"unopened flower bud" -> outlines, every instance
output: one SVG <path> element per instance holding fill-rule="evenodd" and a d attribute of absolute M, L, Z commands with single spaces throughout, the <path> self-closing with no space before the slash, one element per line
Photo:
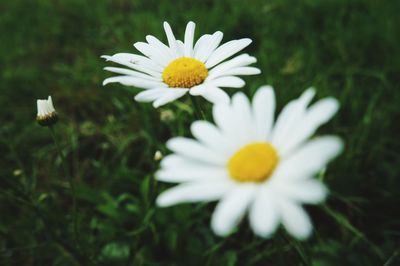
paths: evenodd
<path fill-rule="evenodd" d="M 168 110 L 162 110 L 160 114 L 160 120 L 164 122 L 169 122 L 174 120 L 175 118 L 175 116 L 172 110 L 166 109 Z"/>
<path fill-rule="evenodd" d="M 58 120 L 58 116 L 55 110 L 53 105 L 51 95 L 50 97 L 49 95 L 47 100 L 37 100 L 37 109 L 38 111 L 36 119 L 41 126 L 50 126 L 55 124 Z"/>
<path fill-rule="evenodd" d="M 160 152 L 162 151 L 157 150 L 154 155 L 154 160 L 157 161 L 161 160 L 163 157 L 162 153 Z"/>

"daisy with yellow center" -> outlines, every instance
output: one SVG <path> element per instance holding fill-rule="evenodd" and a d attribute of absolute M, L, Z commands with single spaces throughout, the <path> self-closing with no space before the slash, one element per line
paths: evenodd
<path fill-rule="evenodd" d="M 258 90 L 251 103 L 243 93 L 238 93 L 233 96 L 231 103 L 222 103 L 214 106 L 213 111 L 214 124 L 204 121 L 197 121 L 192 124 L 191 131 L 195 139 L 177 137 L 167 141 L 167 147 L 175 153 L 165 157 L 161 162 L 161 168 L 156 174 L 156 178 L 160 181 L 176 183 L 180 184 L 162 193 L 157 199 L 158 206 L 165 207 L 186 202 L 219 201 L 213 214 L 211 224 L 213 231 L 218 235 L 225 236 L 232 232 L 247 212 L 249 222 L 254 233 L 262 237 L 270 237 L 281 223 L 290 234 L 299 239 L 306 239 L 312 233 L 312 224 L 301 204 L 316 204 L 324 200 L 327 194 L 327 190 L 324 185 L 313 177 L 320 171 L 326 167 L 327 163 L 340 153 L 343 145 L 340 138 L 333 136 L 325 136 L 310 139 L 319 126 L 327 122 L 337 112 L 339 105 L 334 98 L 325 98 L 308 107 L 315 93 L 313 89 L 308 89 L 297 99 L 292 101 L 286 105 L 274 124 L 275 100 L 274 91 L 270 86 L 264 86 Z"/>
<path fill-rule="evenodd" d="M 169 24 L 164 21 L 164 28 L 168 41 L 168 46 L 151 35 L 146 36 L 146 42 L 137 42 L 133 46 L 144 55 L 125 53 L 119 53 L 112 56 L 101 56 L 107 60 L 120 64 L 129 68 L 108 67 L 104 69 L 121 75 L 104 80 L 103 85 L 115 82 L 144 89 L 144 91 L 136 95 L 135 100 L 143 102 L 153 102 L 154 107 L 158 107 L 181 97 L 187 93 L 196 96 L 201 96 L 213 103 L 228 102 L 230 97 L 221 89 L 222 87 L 239 88 L 245 85 L 244 81 L 236 76 L 241 75 L 253 75 L 261 73 L 259 69 L 248 65 L 257 62 L 254 57 L 244 54 L 230 58 L 250 44 L 251 40 L 247 38 L 229 41 L 221 45 L 223 33 L 218 31 L 213 34 L 206 34 L 200 37 L 194 45 L 194 37 L 195 25 L 192 21 L 187 24 L 183 42 L 176 39 Z"/>

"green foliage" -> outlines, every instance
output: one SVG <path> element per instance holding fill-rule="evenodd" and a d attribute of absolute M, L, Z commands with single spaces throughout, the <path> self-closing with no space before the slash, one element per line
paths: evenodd
<path fill-rule="evenodd" d="M 400 226 L 399 206 L 400 148 L 397 121 L 400 116 L 400 58 L 399 45 L 400 5 L 399 1 L 347 0 L 264 1 L 260 0 L 188 1 L 101 0 L 29 1 L 1 1 L 0 32 L 1 105 L 0 144 L 0 265 L 302 265 L 324 266 L 337 265 L 398 265 Z M 135 52 L 132 43 L 143 40 L 148 33 L 165 40 L 162 25 L 163 20 L 169 21 L 181 39 L 187 20 L 197 22 L 197 35 L 223 30 L 225 40 L 244 37 L 251 37 L 254 43 L 245 51 L 259 58 L 257 65 L 264 73 L 260 76 L 246 78 L 245 93 L 251 96 L 260 85 L 270 84 L 276 87 L 279 107 L 309 86 L 316 86 L 319 98 L 330 95 L 340 99 L 341 109 L 335 119 L 318 132 L 341 135 L 346 143 L 345 151 L 322 176 L 332 192 L 326 206 L 308 208 L 315 225 L 314 235 L 308 242 L 297 242 L 280 230 L 272 239 L 265 240 L 253 236 L 245 220 L 230 238 L 219 238 L 212 234 L 209 225 L 213 204 L 186 204 L 164 209 L 155 208 L 154 199 L 168 185 L 155 182 L 153 175 L 159 164 L 152 157 L 157 150 L 168 153 L 163 143 L 172 136 L 189 134 L 188 128 L 193 115 L 189 98 L 155 110 L 148 104 L 140 104 L 133 101 L 135 89 L 118 85 L 101 86 L 102 80 L 111 75 L 102 70 L 107 64 L 98 56 L 120 52 Z M 51 94 L 60 119 L 55 129 L 66 157 L 67 173 L 63 172 L 63 166 L 48 130 L 35 123 L 35 100 Z M 77 184 L 78 218 L 78 236 L 74 234 L 71 199 L 68 175 L 72 176 Z"/>

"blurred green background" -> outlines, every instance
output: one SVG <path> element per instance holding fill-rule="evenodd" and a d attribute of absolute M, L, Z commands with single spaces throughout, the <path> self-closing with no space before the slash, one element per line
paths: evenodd
<path fill-rule="evenodd" d="M 367 0 L 247 1 L 170 1 L 140 0 L 92 1 L 2 0 L 0 4 L 0 154 L 0 265 L 316 265 L 400 265 L 400 145 L 398 125 L 400 118 L 400 2 Z M 164 20 L 170 22 L 178 38 L 182 39 L 185 25 L 190 19 L 197 23 L 196 36 L 220 30 L 224 32 L 224 41 L 247 36 L 254 41 L 245 51 L 259 58 L 257 65 L 263 72 L 261 76 L 246 78 L 245 93 L 251 96 L 260 85 L 271 84 L 276 88 L 279 109 L 309 86 L 317 87 L 317 98 L 332 95 L 341 101 L 341 110 L 335 118 L 318 132 L 340 135 L 346 142 L 345 152 L 330 165 L 323 177 L 332 193 L 325 206 L 307 207 L 316 228 L 313 237 L 305 242 L 298 242 L 286 235 L 282 228 L 270 241 L 254 237 L 245 220 L 230 238 L 215 237 L 208 226 L 214 204 L 189 204 L 163 209 L 154 208 L 154 199 L 167 185 L 154 182 L 153 174 L 159 163 L 152 158 L 156 150 L 168 153 L 163 143 L 173 135 L 189 135 L 188 127 L 193 116 L 189 102 L 185 100 L 154 110 L 150 104 L 140 104 L 132 101 L 137 89 L 115 84 L 102 87 L 102 80 L 112 75 L 101 69 L 109 64 L 100 59 L 100 55 L 121 52 L 136 52 L 132 44 L 150 34 L 166 41 L 162 26 Z M 37 99 L 52 95 L 60 120 L 55 129 L 66 158 L 67 174 L 64 170 L 48 129 L 38 126 L 35 121 Z M 77 183 L 78 197 L 78 238 L 74 237 L 71 213 L 72 204 L 67 176 L 72 176 Z"/>

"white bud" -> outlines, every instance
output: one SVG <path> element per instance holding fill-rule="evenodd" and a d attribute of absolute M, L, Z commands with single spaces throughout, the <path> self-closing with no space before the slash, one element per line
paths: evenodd
<path fill-rule="evenodd" d="M 43 126 L 50 126 L 54 124 L 58 121 L 58 117 L 54 107 L 53 104 L 51 96 L 50 97 L 49 95 L 47 100 L 40 100 L 42 99 L 37 100 L 37 116 L 36 118 L 39 124 Z"/>
<path fill-rule="evenodd" d="M 162 151 L 157 150 L 154 155 L 154 160 L 157 161 L 161 160 L 163 157 L 162 153 L 160 152 Z"/>

